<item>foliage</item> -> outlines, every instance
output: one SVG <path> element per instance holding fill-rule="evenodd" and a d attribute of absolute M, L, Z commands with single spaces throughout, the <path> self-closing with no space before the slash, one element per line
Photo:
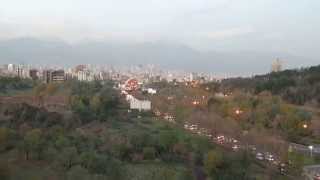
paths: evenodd
<path fill-rule="evenodd" d="M 3 151 L 9 150 L 9 149 L 13 148 L 16 142 L 16 134 L 14 130 L 13 130 L 5 127 L 1 127 L 0 130 L 0 152 Z"/>
<path fill-rule="evenodd" d="M 14 91 L 23 91 L 31 89 L 38 83 L 29 79 L 23 79 L 16 77 L 0 77 L 0 94 L 9 94 L 13 92 Z"/>
<path fill-rule="evenodd" d="M 222 154 L 220 152 L 211 150 L 213 151 L 209 151 L 206 156 L 204 162 L 204 167 L 206 171 L 207 174 L 212 176 L 217 173 L 217 169 L 222 165 L 223 159 Z"/>
<path fill-rule="evenodd" d="M 308 127 L 311 125 L 312 113 L 282 101 L 279 97 L 273 96 L 269 94 L 261 93 L 255 96 L 245 93 L 234 93 L 232 98 L 219 99 L 213 98 L 209 99 L 208 103 L 208 107 L 210 111 L 214 111 L 218 113 L 222 116 L 226 118 L 230 117 L 236 121 L 244 131 L 249 131 L 255 129 L 258 131 L 264 130 L 265 131 L 278 132 L 278 134 L 283 136 L 292 142 L 298 142 L 302 141 L 306 137 L 310 137 L 312 134 L 312 130 Z M 240 114 L 236 114 L 235 111 L 239 109 L 243 112 Z M 307 128 L 303 127 L 307 124 Z"/>
<path fill-rule="evenodd" d="M 25 157 L 27 161 L 28 160 L 30 156 L 29 157 L 30 153 L 38 155 L 37 156 L 39 160 L 40 153 L 42 152 L 43 148 L 43 144 L 42 133 L 40 129 L 34 129 L 28 132 L 27 132 L 24 138 L 23 145 L 23 149 L 25 153 Z"/>
<path fill-rule="evenodd" d="M 0 161 L 0 179 L 3 180 L 10 180 L 10 177 L 11 171 L 7 163 Z"/>
<path fill-rule="evenodd" d="M 156 155 L 156 153 L 155 148 L 151 147 L 147 147 L 143 148 L 143 153 L 144 159 L 148 159 L 146 160 L 150 159 L 154 159 Z"/>
<path fill-rule="evenodd" d="M 53 84 L 37 86 L 34 92 L 39 95 L 50 95 L 65 91 L 70 100 L 71 112 L 50 112 L 43 108 L 36 107 L 26 104 L 1 104 L 0 115 L 5 118 L 1 122 L 0 135 L 0 144 L 2 148 L 0 152 L 0 160 L 5 162 L 9 165 L 0 163 L 0 175 L 2 179 L 8 178 L 19 179 L 49 179 L 49 178 L 66 180 L 81 179 L 98 179 L 141 180 L 145 179 L 166 180 L 181 180 L 196 179 L 198 175 L 210 178 L 222 177 L 226 179 L 245 179 L 251 175 L 253 171 L 246 171 L 255 161 L 243 155 L 231 156 L 213 145 L 207 138 L 191 134 L 178 126 L 164 122 L 149 114 L 139 114 L 143 117 L 137 119 L 135 115 L 128 114 L 118 92 L 113 87 L 113 83 L 107 82 L 76 82 L 72 81 L 57 85 Z M 212 106 L 225 108 L 225 115 L 230 115 L 230 108 L 240 105 L 243 109 L 269 107 L 268 101 L 256 101 L 245 96 L 237 99 L 233 102 L 213 101 Z M 287 107 L 282 107 L 275 103 L 275 106 L 262 112 L 275 119 L 279 114 L 283 114 L 282 109 L 287 109 L 290 113 L 294 112 L 298 119 L 309 121 L 311 115 L 305 112 L 294 111 Z M 176 110 L 182 120 L 189 115 L 191 108 L 186 110 L 182 107 L 177 107 Z M 173 85 L 161 81 L 160 85 L 172 87 Z M 180 91 L 179 96 L 184 96 Z"/>
<path fill-rule="evenodd" d="M 97 120 L 104 121 L 111 117 L 115 117 L 118 109 L 119 101 L 118 93 L 113 89 L 113 83 L 106 83 L 103 85 L 99 82 L 93 81 L 95 82 L 80 82 L 72 84 L 71 89 L 70 104 L 73 111 L 81 116 L 84 122 L 89 122 L 93 120 Z"/>
<path fill-rule="evenodd" d="M 315 103 L 319 105 L 320 101 L 320 77 L 320 66 L 314 66 L 308 68 L 289 70 L 263 75 L 255 76 L 251 78 L 235 78 L 224 80 L 222 81 L 220 89 L 222 91 L 240 89 L 258 94 L 264 91 L 268 91 L 275 95 L 279 95 L 289 102 L 295 104 L 302 105 L 307 102 L 311 102 Z"/>

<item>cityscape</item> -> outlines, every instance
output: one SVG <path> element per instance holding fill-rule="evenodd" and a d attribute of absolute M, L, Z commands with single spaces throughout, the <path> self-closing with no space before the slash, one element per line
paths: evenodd
<path fill-rule="evenodd" d="M 140 83 L 147 82 L 154 82 L 164 80 L 170 82 L 174 81 L 181 82 L 193 81 L 195 80 L 203 82 L 201 83 L 212 81 L 217 81 L 221 79 L 211 74 L 202 73 L 198 73 L 192 72 L 190 73 L 177 70 L 175 71 L 165 71 L 155 67 L 154 65 L 144 65 L 134 66 L 130 67 L 118 68 L 111 66 L 105 66 L 105 67 L 90 65 L 78 65 L 72 68 L 62 68 L 41 66 L 37 67 L 32 67 L 31 65 L 11 64 L 6 64 L 1 66 L 0 72 L 1 76 L 27 78 L 34 80 L 41 80 L 47 83 L 54 82 L 61 82 L 72 79 L 80 81 L 108 80 L 113 80 L 121 82 L 125 81 L 129 78 L 133 78 L 137 79 Z"/>
<path fill-rule="evenodd" d="M 31 0 L 25 1 L 11 0 L 2 2 L 0 9 L 0 180 L 320 180 L 320 89 L 319 18 L 320 1 L 236 0 L 117 0 L 93 1 L 75 0 L 67 1 Z"/>

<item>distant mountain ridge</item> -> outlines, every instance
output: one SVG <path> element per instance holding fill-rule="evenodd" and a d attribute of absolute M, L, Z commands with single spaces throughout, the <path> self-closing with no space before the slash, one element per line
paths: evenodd
<path fill-rule="evenodd" d="M 150 43 L 141 43 L 131 44 L 119 43 L 97 42 L 96 41 L 73 44 L 69 44 L 62 41 L 54 40 L 43 40 L 31 38 L 22 38 L 9 40 L 0 41 L 0 63 L 22 63 L 59 65 L 92 64 L 130 65 L 147 64 L 154 64 L 166 69 L 175 69 L 199 72 L 209 72 L 219 74 L 248 75 L 263 73 L 270 71 L 271 62 L 276 58 L 284 59 L 286 67 L 291 68 L 302 66 L 308 66 L 319 63 L 320 65 L 320 60 L 317 61 L 294 56 L 284 53 L 260 52 L 203 52 L 195 50 L 187 46 L 169 43 L 156 42 Z"/>

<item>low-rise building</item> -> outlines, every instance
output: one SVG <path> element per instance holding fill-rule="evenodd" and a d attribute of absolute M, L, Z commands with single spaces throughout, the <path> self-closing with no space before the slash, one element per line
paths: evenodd
<path fill-rule="evenodd" d="M 129 94 L 127 96 L 126 94 L 126 99 L 129 103 L 130 105 L 130 109 L 135 110 L 133 109 L 137 110 L 142 111 L 147 111 L 151 110 L 151 101 L 145 100 L 140 100 Z"/>
<path fill-rule="evenodd" d="M 148 92 L 146 93 L 153 95 L 157 93 L 157 90 L 152 88 L 142 88 L 143 93 L 144 92 Z"/>
<path fill-rule="evenodd" d="M 135 109 L 141 111 L 147 111 L 151 110 L 151 102 L 147 100 L 143 100 L 133 99 L 130 102 L 130 109 Z"/>

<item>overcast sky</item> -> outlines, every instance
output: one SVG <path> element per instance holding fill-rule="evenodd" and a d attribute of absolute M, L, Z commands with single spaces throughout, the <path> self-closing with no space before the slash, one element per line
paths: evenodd
<path fill-rule="evenodd" d="M 244 50 L 284 52 L 311 58 L 320 58 L 319 48 L 320 42 L 320 0 L 0 0 L 0 38 L 7 38 L 31 36 L 35 37 L 58 38 L 74 42 L 91 39 L 97 40 L 133 42 L 156 41 L 160 40 L 187 44 L 195 48 L 206 50 L 229 51 L 239 51 Z"/>

